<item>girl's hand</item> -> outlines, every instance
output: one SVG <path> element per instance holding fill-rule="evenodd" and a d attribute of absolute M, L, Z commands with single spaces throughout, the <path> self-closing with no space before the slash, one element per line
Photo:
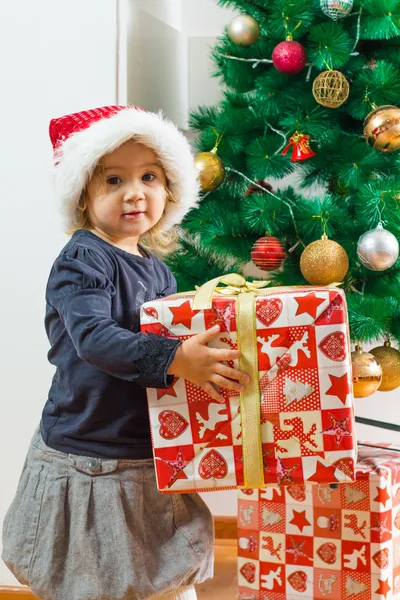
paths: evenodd
<path fill-rule="evenodd" d="M 241 351 L 210 348 L 206 345 L 217 337 L 220 331 L 220 327 L 216 326 L 203 333 L 196 335 L 185 341 L 178 347 L 173 361 L 168 369 L 168 373 L 185 379 L 201 387 L 215 400 L 221 403 L 226 401 L 218 391 L 216 386 L 240 392 L 244 391 L 244 384 L 250 383 L 250 376 L 227 366 L 221 362 L 240 358 Z"/>

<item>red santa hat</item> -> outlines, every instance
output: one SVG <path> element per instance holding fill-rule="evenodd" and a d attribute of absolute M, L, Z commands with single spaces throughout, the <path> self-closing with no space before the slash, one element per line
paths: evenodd
<path fill-rule="evenodd" d="M 168 187 L 176 202 L 168 202 L 162 219 L 161 228 L 167 230 L 179 223 L 190 209 L 197 205 L 199 188 L 198 173 L 194 166 L 192 153 L 188 141 L 173 123 L 164 117 L 161 112 L 156 114 L 134 106 L 106 106 L 63 116 L 51 120 L 49 132 L 54 152 L 55 165 L 54 172 L 55 193 L 66 219 L 67 228 L 72 228 L 76 225 L 78 201 L 101 157 L 111 152 L 133 137 L 153 150 L 163 165 L 168 182 Z"/>

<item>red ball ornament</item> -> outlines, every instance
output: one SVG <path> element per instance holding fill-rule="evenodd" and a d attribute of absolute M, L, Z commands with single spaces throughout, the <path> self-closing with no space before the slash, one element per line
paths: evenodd
<path fill-rule="evenodd" d="M 257 240 L 253 246 L 251 253 L 251 259 L 254 264 L 262 270 L 267 271 L 272 271 L 281 267 L 286 258 L 286 252 L 280 241 L 276 237 L 266 236 L 268 237 L 263 237 Z"/>
<path fill-rule="evenodd" d="M 287 40 L 278 44 L 274 49 L 272 53 L 272 59 L 274 67 L 279 71 L 286 74 L 295 74 L 300 72 L 306 64 L 307 56 L 304 47 L 299 42 L 291 40 Z"/>

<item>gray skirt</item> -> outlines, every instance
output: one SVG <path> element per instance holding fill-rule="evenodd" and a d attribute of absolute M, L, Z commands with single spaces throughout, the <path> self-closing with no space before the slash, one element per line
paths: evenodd
<path fill-rule="evenodd" d="M 3 560 L 20 582 L 29 586 L 34 594 L 43 600 L 144 600 L 179 588 L 203 582 L 213 576 L 213 557 L 214 537 L 212 514 L 198 494 L 162 494 L 157 491 L 153 460 L 97 459 L 58 452 L 45 445 L 38 428 L 31 442 L 15 496 L 3 522 Z"/>

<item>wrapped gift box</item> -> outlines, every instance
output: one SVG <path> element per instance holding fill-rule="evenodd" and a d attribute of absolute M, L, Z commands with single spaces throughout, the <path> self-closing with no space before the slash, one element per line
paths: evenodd
<path fill-rule="evenodd" d="M 326 287 L 266 288 L 264 282 L 247 283 L 241 276 L 233 274 L 221 279 L 228 287 L 216 288 L 217 280 L 209 282 L 194 292 L 177 295 L 145 303 L 141 312 L 141 327 L 144 332 L 185 340 L 219 323 L 221 330 L 219 336 L 212 344 L 215 348 L 240 349 L 243 357 L 229 365 L 250 374 L 252 381 L 243 393 L 221 390 L 226 400 L 224 404 L 216 403 L 202 388 L 177 377 L 169 389 L 148 389 L 148 400 L 153 446 L 159 490 L 165 492 L 205 491 L 249 487 L 264 487 L 270 483 L 284 485 L 308 481 L 319 482 L 349 481 L 354 479 L 355 455 L 355 438 L 350 353 L 345 295 L 340 289 Z"/>
<path fill-rule="evenodd" d="M 387 600 L 400 599 L 400 446 L 384 445 L 380 447 L 359 444 L 355 482 L 337 485 L 335 490 L 328 484 L 299 484 L 283 487 L 275 486 L 259 490 L 244 490 L 239 492 L 238 533 L 238 560 L 239 600 L 309 600 L 313 599 L 336 600 Z"/>

